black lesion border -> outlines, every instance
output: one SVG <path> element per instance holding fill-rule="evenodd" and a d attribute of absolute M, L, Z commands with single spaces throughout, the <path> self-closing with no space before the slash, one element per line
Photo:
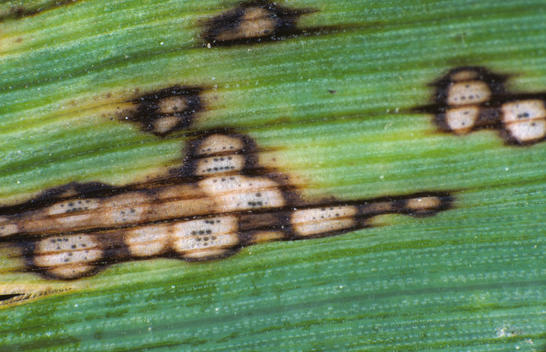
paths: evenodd
<path fill-rule="evenodd" d="M 139 96 L 129 102 L 137 105 L 136 112 L 124 112 L 120 118 L 122 122 L 128 121 L 138 124 L 143 132 L 156 134 L 156 136 L 163 137 L 176 131 L 187 129 L 191 126 L 194 120 L 206 107 L 201 94 L 208 88 L 199 86 L 189 86 L 176 85 L 168 87 Z M 184 99 L 187 106 L 183 111 L 169 114 L 162 114 L 158 111 L 160 102 L 163 98 L 180 97 Z M 171 129 L 163 133 L 154 131 L 154 122 L 166 116 L 174 116 L 178 118 L 178 123 Z"/>
<path fill-rule="evenodd" d="M 523 142 L 519 141 L 510 135 L 505 129 L 501 120 L 501 106 L 506 103 L 521 100 L 540 99 L 546 103 L 546 92 L 522 92 L 512 93 L 506 89 L 506 83 L 513 75 L 502 74 L 496 73 L 483 66 L 461 66 L 450 70 L 443 76 L 439 79 L 432 82 L 428 86 L 435 88 L 431 103 L 426 105 L 417 106 L 410 109 L 411 112 L 424 113 L 433 115 L 433 122 L 441 132 L 453 134 L 453 132 L 446 123 L 445 115 L 448 108 L 447 99 L 447 93 L 451 82 L 450 77 L 458 72 L 467 71 L 477 72 L 478 76 L 470 80 L 479 80 L 485 82 L 491 90 L 491 100 L 480 104 L 474 104 L 480 106 L 480 112 L 476 123 L 469 132 L 487 129 L 492 129 L 497 130 L 499 135 L 504 141 L 506 145 L 513 146 L 530 146 L 546 140 L 546 136 L 540 139 L 531 141 Z"/>

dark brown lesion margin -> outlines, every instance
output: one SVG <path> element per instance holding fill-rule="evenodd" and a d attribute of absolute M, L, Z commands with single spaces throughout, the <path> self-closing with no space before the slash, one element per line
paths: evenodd
<path fill-rule="evenodd" d="M 292 241 L 340 235 L 373 226 L 369 220 L 377 216 L 387 214 L 399 214 L 417 217 L 427 217 L 452 208 L 454 201 L 453 191 L 428 191 L 404 195 L 354 200 L 341 200 L 331 197 L 313 201 L 303 199 L 301 186 L 294 186 L 285 174 L 269 166 L 259 165 L 258 158 L 259 148 L 251 137 L 229 128 L 219 128 L 205 131 L 197 131 L 190 135 L 185 145 L 186 154 L 180 167 L 172 169 L 170 175 L 144 183 L 137 183 L 119 187 L 98 183 L 71 183 L 45 191 L 41 196 L 14 207 L 0 208 L 0 215 L 19 217 L 22 212 L 41 208 L 52 204 L 59 200 L 108 197 L 131 191 L 138 191 L 153 195 L 158 186 L 166 184 L 196 183 L 209 176 L 198 176 L 194 173 L 195 163 L 200 157 L 198 150 L 201 144 L 207 137 L 218 134 L 239 138 L 243 141 L 242 150 L 235 152 L 245 156 L 246 162 L 240 174 L 248 176 L 258 176 L 270 178 L 276 182 L 286 202 L 283 206 L 274 208 L 262 208 L 232 212 L 228 214 L 239 218 L 239 243 L 214 257 L 200 258 L 183 258 L 173 250 L 149 257 L 132 257 L 122 236 L 105 236 L 101 241 L 101 249 L 105 254 L 95 262 L 89 264 L 95 268 L 80 276 L 65 280 L 74 280 L 94 275 L 113 264 L 124 262 L 128 260 L 147 260 L 157 258 L 170 258 L 190 261 L 217 260 L 234 255 L 243 248 L 255 244 L 255 234 L 265 231 L 283 233 L 281 241 Z M 350 206 L 355 208 L 354 226 L 310 235 L 301 235 L 294 226 L 292 216 L 297 211 L 312 209 Z M 47 270 L 34 264 L 36 242 L 44 237 L 39 234 L 20 234 L 2 239 L 0 242 L 7 242 L 21 249 L 25 265 L 20 271 L 39 274 L 49 279 L 60 279 Z M 416 208 L 410 204 L 414 199 L 435 197 L 438 203 L 431 207 Z M 89 235 L 112 231 L 123 231 L 123 228 L 95 228 L 86 230 Z M 177 218 L 154 221 L 151 223 L 162 223 L 168 221 L 193 220 L 195 216 L 188 218 Z M 197 216 L 201 219 L 217 217 L 221 213 Z M 18 295 L 5 295 L 4 300 L 16 300 Z M 64 233 L 67 237 L 82 231 Z"/>
<path fill-rule="evenodd" d="M 260 0 L 242 2 L 234 8 L 229 9 L 212 18 L 202 21 L 203 30 L 201 35 L 203 47 L 224 47 L 256 44 L 280 41 L 301 36 L 328 34 L 341 31 L 351 26 L 315 26 L 302 28 L 298 27 L 298 22 L 301 16 L 310 14 L 320 11 L 312 8 L 293 8 L 282 6 L 277 2 Z"/>
<path fill-rule="evenodd" d="M 136 95 L 127 101 L 132 106 L 117 113 L 117 119 L 121 122 L 129 122 L 135 124 L 144 132 L 153 134 L 159 137 L 164 137 L 177 131 L 189 129 L 194 121 L 207 107 L 203 98 L 203 93 L 210 88 L 203 86 L 174 85 L 169 87 L 159 89 Z M 180 106 L 171 106 L 169 111 L 161 111 L 163 102 L 173 99 L 178 99 L 178 103 L 170 103 L 171 105 L 176 104 Z M 160 126 L 157 123 L 169 119 L 168 125 Z"/>
<path fill-rule="evenodd" d="M 472 71 L 477 73 L 476 80 L 484 81 L 488 86 L 492 94 L 492 99 L 487 102 L 482 104 L 484 108 L 476 124 L 471 130 L 494 128 L 492 129 L 497 129 L 501 128 L 501 124 L 499 114 L 496 108 L 501 105 L 504 99 L 507 94 L 505 84 L 509 77 L 508 75 L 499 74 L 495 73 L 483 66 L 461 66 L 449 70 L 445 75 L 427 85 L 435 89 L 430 104 L 413 107 L 410 111 L 421 113 L 434 114 L 433 121 L 440 131 L 448 133 L 453 133 L 447 124 L 445 118 L 445 114 L 448 108 L 447 98 L 449 86 L 452 82 L 450 77 L 460 72 L 467 71 Z"/>
<path fill-rule="evenodd" d="M 447 100 L 449 87 L 453 82 L 451 78 L 452 76 L 464 71 L 471 71 L 477 74 L 474 80 L 478 80 L 484 82 L 489 88 L 491 92 L 491 98 L 487 101 L 481 104 L 477 104 L 480 108 L 478 119 L 469 131 L 470 132 L 486 129 L 492 129 L 497 131 L 499 136 L 503 139 L 506 145 L 513 146 L 530 146 L 546 140 L 546 136 L 542 138 L 529 141 L 522 141 L 518 140 L 507 131 L 503 125 L 501 114 L 501 108 L 503 104 L 519 101 L 528 100 L 542 100 L 546 103 L 546 92 L 521 92 L 513 93 L 506 88 L 506 83 L 514 75 L 497 73 L 484 66 L 460 66 L 449 70 L 445 75 L 427 85 L 435 89 L 434 93 L 429 104 L 414 107 L 409 110 L 411 112 L 424 113 L 433 115 L 433 123 L 437 126 L 438 130 L 444 133 L 454 134 L 453 130 L 448 126 L 446 119 L 446 113 L 449 107 Z"/>

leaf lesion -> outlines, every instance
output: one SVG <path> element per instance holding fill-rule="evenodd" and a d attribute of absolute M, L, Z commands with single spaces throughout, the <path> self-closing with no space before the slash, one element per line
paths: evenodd
<path fill-rule="evenodd" d="M 473 131 L 484 129 L 492 129 L 497 131 L 507 144 L 524 146 L 538 143 L 546 140 L 546 92 L 524 93 L 510 91 L 505 87 L 509 76 L 493 72 L 485 67 L 473 66 L 465 66 L 452 69 L 444 76 L 432 83 L 435 90 L 433 104 L 419 107 L 414 110 L 434 114 L 434 121 L 440 130 L 458 135 L 465 135 Z"/>
<path fill-rule="evenodd" d="M 28 202 L 29 209 L 19 206 L 18 211 L 2 216 L 0 240 L 21 249 L 26 262 L 24 270 L 40 273 L 47 278 L 71 280 L 93 275 L 105 267 L 120 262 L 161 257 L 198 261 L 224 258 L 232 255 L 243 247 L 267 241 L 298 240 L 337 235 L 372 226 L 371 218 L 384 214 L 401 214 L 413 216 L 430 216 L 451 207 L 453 198 L 450 192 L 429 192 L 372 199 L 308 201 L 301 196 L 301 190 L 289 182 L 286 176 L 269 166 L 260 164 L 257 144 L 251 137 L 226 130 L 205 131 L 190 140 L 185 148 L 188 152 L 180 168 L 172 171 L 177 177 L 121 187 L 104 186 L 102 193 L 82 192 L 49 203 L 35 204 Z M 72 186 L 68 191 L 85 190 L 84 185 Z"/>

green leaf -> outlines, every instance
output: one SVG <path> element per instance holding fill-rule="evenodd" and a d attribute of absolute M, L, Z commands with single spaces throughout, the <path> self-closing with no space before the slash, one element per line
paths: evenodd
<path fill-rule="evenodd" d="M 332 237 L 249 245 L 227 259 L 198 263 L 169 258 L 114 263 L 92 277 L 70 281 L 52 280 L 25 270 L 25 261 L 7 238 L 0 241 L 0 351 L 221 351 L 225 350 L 332 351 L 542 351 L 545 347 L 546 272 L 544 246 L 546 203 L 546 143 L 520 145 L 505 141 L 500 125 L 461 135 L 440 131 L 432 115 L 415 108 L 433 104 L 435 89 L 430 84 L 458 66 L 480 66 L 507 77 L 505 88 L 511 94 L 546 94 L 546 9 L 542 0 L 330 1 L 288 1 L 277 4 L 287 8 L 308 10 L 297 21 L 298 32 L 278 40 L 208 47 L 202 35 L 210 19 L 239 5 L 237 1 L 86 0 L 58 6 L 54 1 L 0 2 L 0 176 L 0 218 L 7 207 L 27 202 L 45 190 L 75 182 L 98 182 L 121 187 L 165 176 L 171 168 L 179 167 L 188 152 L 184 144 L 202 130 L 227 128 L 255 139 L 261 164 L 287 176 L 304 200 L 313 203 L 333 198 L 345 202 L 434 191 L 452 192 L 453 207 L 426 219 L 389 214 L 373 218 L 373 226 Z M 143 131 L 142 127 L 124 119 L 134 99 L 174 85 L 202 88 L 203 109 L 188 127 L 162 137 Z M 27 8 L 26 16 L 14 16 L 13 7 Z"/>

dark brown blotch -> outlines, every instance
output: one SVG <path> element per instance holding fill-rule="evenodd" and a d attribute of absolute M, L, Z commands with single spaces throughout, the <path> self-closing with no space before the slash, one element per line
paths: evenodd
<path fill-rule="evenodd" d="M 487 128 L 494 128 L 499 125 L 499 114 L 496 104 L 498 98 L 506 96 L 505 85 L 508 76 L 495 73 L 484 67 L 476 66 L 461 66 L 453 69 L 440 78 L 429 84 L 435 88 L 431 104 L 416 107 L 411 110 L 414 112 L 420 112 L 434 114 L 433 121 L 441 131 L 459 134 L 467 133 L 473 130 Z M 482 89 L 486 89 L 490 91 L 491 97 L 485 101 L 475 104 L 467 104 L 462 103 L 456 106 L 450 106 L 449 99 L 449 94 L 450 90 L 456 84 L 461 84 L 465 82 L 483 82 Z M 470 119 L 465 127 L 463 122 L 456 130 L 448 118 L 448 112 L 460 109 L 460 115 L 472 114 L 476 115 L 474 119 Z M 461 111 L 466 107 L 468 107 L 468 111 Z"/>
<path fill-rule="evenodd" d="M 433 81 L 430 85 L 435 88 L 431 104 L 413 108 L 412 111 L 433 114 L 433 121 L 440 131 L 461 135 L 482 129 L 496 129 L 508 145 L 531 145 L 544 140 L 546 136 L 546 93 L 513 93 L 507 90 L 505 84 L 510 76 L 496 73 L 484 67 L 474 66 L 464 66 L 452 69 L 438 80 Z"/>
<path fill-rule="evenodd" d="M 24 294 L 16 293 L 14 294 L 0 294 L 0 302 L 14 299 L 15 298 L 23 295 Z"/>
<path fill-rule="evenodd" d="M 228 10 L 221 14 L 205 22 L 205 29 L 202 35 L 205 46 L 220 46 L 243 45 L 253 44 L 262 42 L 282 40 L 288 37 L 303 34 L 304 30 L 297 28 L 297 22 L 302 15 L 311 13 L 317 11 L 312 9 L 298 9 L 283 7 L 274 2 L 262 1 L 251 1 L 242 3 L 238 7 Z M 313 31 L 312 27 L 306 31 Z"/>
<path fill-rule="evenodd" d="M 201 95 L 205 88 L 192 86 L 180 86 L 176 85 L 171 87 L 163 89 L 140 96 L 131 102 L 137 106 L 134 111 L 124 113 L 120 118 L 121 121 L 127 121 L 135 123 L 139 125 L 143 131 L 151 133 L 161 137 L 165 136 L 175 131 L 188 128 L 199 113 L 204 110 L 204 103 Z"/>

